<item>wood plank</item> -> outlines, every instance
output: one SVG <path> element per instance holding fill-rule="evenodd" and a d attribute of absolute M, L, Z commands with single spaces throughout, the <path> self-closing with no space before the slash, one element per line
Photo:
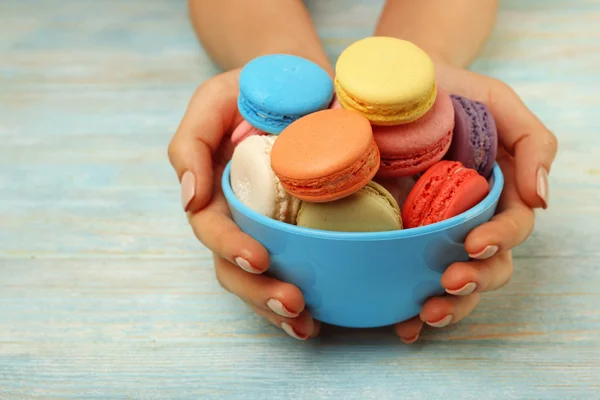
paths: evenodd
<path fill-rule="evenodd" d="M 388 329 L 354 330 L 326 327 L 320 339 L 300 344 L 251 313 L 243 303 L 220 288 L 214 278 L 210 253 L 195 240 L 180 209 L 178 184 L 167 160 L 166 147 L 196 86 L 217 72 L 199 46 L 189 25 L 185 0 L 108 0 L 100 2 L 67 0 L 5 0 L 0 3 L 0 327 L 0 399 L 53 398 L 350 399 L 598 399 L 600 367 L 600 253 L 596 238 L 600 236 L 600 122 L 596 117 L 600 102 L 600 4 L 595 0 L 504 0 L 494 34 L 472 70 L 507 81 L 560 139 L 560 151 L 551 175 L 551 209 L 538 213 L 535 230 L 527 242 L 515 251 L 515 274 L 510 286 L 484 297 L 472 317 L 445 330 L 427 331 L 418 345 L 405 347 Z M 308 0 L 308 5 L 332 61 L 350 42 L 371 34 L 383 0 Z"/>

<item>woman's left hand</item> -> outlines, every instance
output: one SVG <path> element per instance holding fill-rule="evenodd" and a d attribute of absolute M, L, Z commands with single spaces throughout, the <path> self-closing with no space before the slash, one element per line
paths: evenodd
<path fill-rule="evenodd" d="M 480 293 L 499 289 L 510 281 L 513 270 L 511 249 L 525 241 L 534 228 L 534 208 L 546 208 L 548 201 L 548 174 L 557 151 L 557 139 L 525 105 L 515 92 L 503 82 L 468 71 L 439 63 L 436 67 L 438 84 L 451 94 L 455 94 L 487 104 L 497 123 L 499 139 L 498 161 L 505 178 L 505 186 L 497 208 L 497 213 L 491 221 L 474 229 L 465 239 L 465 249 L 473 260 L 452 264 L 442 276 L 441 283 L 447 292 L 445 296 L 431 298 L 425 302 L 419 316 L 396 325 L 395 330 L 405 343 L 412 343 L 417 340 L 424 324 L 437 328 L 456 323 L 469 315 L 479 303 Z"/>

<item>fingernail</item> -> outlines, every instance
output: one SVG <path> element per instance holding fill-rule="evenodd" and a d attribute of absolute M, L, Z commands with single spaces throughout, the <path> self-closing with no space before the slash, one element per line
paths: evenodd
<path fill-rule="evenodd" d="M 545 167 L 539 167 L 537 174 L 537 193 L 543 203 L 542 207 L 545 209 L 547 208 L 548 198 L 549 187 L 548 178 L 548 173 Z"/>
<path fill-rule="evenodd" d="M 483 260 L 491 257 L 496 254 L 499 248 L 497 245 L 488 245 L 481 251 L 477 253 L 471 254 L 469 254 L 469 257 L 476 259 Z"/>
<path fill-rule="evenodd" d="M 299 335 L 294 329 L 292 326 L 285 322 L 281 322 L 281 328 L 290 336 L 296 339 L 301 340 L 305 340 L 308 338 L 307 337 Z"/>
<path fill-rule="evenodd" d="M 294 313 L 287 309 L 279 300 L 275 299 L 269 299 L 267 302 L 267 306 L 274 312 L 279 315 L 285 317 L 295 318 L 299 315 L 298 313 Z"/>
<path fill-rule="evenodd" d="M 474 292 L 478 285 L 474 282 L 469 282 L 459 289 L 454 290 L 446 289 L 446 292 L 449 294 L 459 296 L 465 296 L 470 294 Z"/>
<path fill-rule="evenodd" d="M 253 267 L 248 261 L 241 257 L 238 257 L 234 259 L 234 260 L 237 265 L 245 271 L 251 273 L 255 274 L 259 274 L 263 271 L 261 271 Z"/>
<path fill-rule="evenodd" d="M 430 326 L 437 328 L 441 328 L 447 326 L 451 321 L 453 317 L 451 314 L 447 315 L 439 321 L 431 322 L 426 321 L 426 323 Z"/>
<path fill-rule="evenodd" d="M 183 175 L 181 181 L 181 200 L 183 209 L 187 212 L 188 207 L 195 194 L 195 178 L 194 174 L 190 171 L 186 171 Z"/>
<path fill-rule="evenodd" d="M 412 337 L 406 339 L 401 337 L 401 340 L 406 344 L 411 344 L 417 341 L 419 337 L 419 334 L 416 335 Z"/>

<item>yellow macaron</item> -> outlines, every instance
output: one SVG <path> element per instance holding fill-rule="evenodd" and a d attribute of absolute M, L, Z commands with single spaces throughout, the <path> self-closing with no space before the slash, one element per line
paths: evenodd
<path fill-rule="evenodd" d="M 336 64 L 335 90 L 339 101 L 343 108 L 359 112 L 376 125 L 388 126 L 408 123 L 416 120 L 425 114 L 434 104 L 437 92 L 433 60 L 421 49 L 409 41 L 388 37 L 370 37 L 355 42 L 343 51 Z"/>

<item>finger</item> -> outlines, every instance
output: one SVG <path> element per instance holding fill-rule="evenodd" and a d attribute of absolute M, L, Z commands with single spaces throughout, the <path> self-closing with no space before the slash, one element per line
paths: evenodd
<path fill-rule="evenodd" d="M 505 177 L 505 185 L 497 209 L 497 214 L 488 222 L 477 227 L 469 233 L 465 241 L 465 248 L 471 258 L 478 259 L 486 259 L 503 250 L 509 250 L 525 241 L 533 230 L 535 218 L 534 211 L 527 205 L 523 201 L 517 190 L 515 179 L 515 166 L 511 156 L 507 154 L 501 154 L 498 160 Z"/>
<path fill-rule="evenodd" d="M 313 319 L 313 325 L 314 323 L 313 330 L 311 337 L 313 338 L 319 336 L 322 326 L 322 325 L 321 321 L 320 321 Z"/>
<path fill-rule="evenodd" d="M 270 262 L 268 251 L 257 241 L 243 232 L 231 218 L 228 206 L 219 184 L 217 184 L 213 200 L 202 210 L 194 214 L 188 212 L 188 219 L 194 233 L 198 240 L 215 253 L 246 271 L 254 274 L 261 273 L 268 269 Z M 221 176 L 223 167 L 218 167 L 217 176 Z"/>
<path fill-rule="evenodd" d="M 538 207 L 547 208 L 549 192 L 548 175 L 557 152 L 558 143 L 556 138 L 525 105 L 517 94 L 508 86 L 499 82 L 495 82 L 490 86 L 487 103 L 498 125 L 499 137 L 499 142 L 516 160 L 516 178 L 518 190 L 521 196 L 528 205 L 534 208 Z"/>
<path fill-rule="evenodd" d="M 466 296 L 451 296 L 435 297 L 427 300 L 422 309 L 420 315 L 421 320 L 433 327 L 438 328 L 444 327 L 452 323 L 456 323 L 468 316 L 475 308 L 479 302 L 479 293 L 473 293 Z"/>
<path fill-rule="evenodd" d="M 293 319 L 282 317 L 279 315 L 259 307 L 251 306 L 251 307 L 258 315 L 272 323 L 274 325 L 280 328 L 290 336 L 299 340 L 305 340 L 317 336 L 319 327 L 315 324 L 315 322 L 307 311 L 303 311 L 298 317 Z"/>
<path fill-rule="evenodd" d="M 447 293 L 457 296 L 467 296 L 473 293 L 479 293 L 496 290 L 506 285 L 511 279 L 513 272 L 512 252 L 508 251 L 504 251 L 486 260 L 473 260 L 466 262 L 453 263 L 442 275 L 441 282 Z"/>
<path fill-rule="evenodd" d="M 423 326 L 423 322 L 418 316 L 405 321 L 404 321 L 395 325 L 395 330 L 396 334 L 400 337 L 403 342 L 407 344 L 411 344 L 417 341 Z"/>
<path fill-rule="evenodd" d="M 201 209 L 210 201 L 213 191 L 213 155 L 219 148 L 224 134 L 231 131 L 240 118 L 237 109 L 238 79 L 239 71 L 235 70 L 217 76 L 205 82 L 197 89 L 175 134 L 169 145 L 168 151 L 169 159 L 178 176 L 181 183 L 181 199 L 184 210 L 194 213 Z"/>
<path fill-rule="evenodd" d="M 303 296 L 300 290 L 295 286 L 264 275 L 259 275 L 249 274 L 223 259 L 215 256 L 215 272 L 218 281 L 225 289 L 239 297 L 248 304 L 277 314 L 283 317 L 294 318 L 299 316 L 305 307 Z"/>
<path fill-rule="evenodd" d="M 540 207 L 547 208 L 549 190 L 547 176 L 550 171 L 557 152 L 557 139 L 544 125 L 525 105 L 518 95 L 508 86 L 501 82 L 469 71 L 447 66 L 438 67 L 439 80 L 444 83 L 447 90 L 451 92 L 486 104 L 489 108 L 495 119 L 499 133 L 499 143 L 505 148 L 516 158 L 517 168 L 517 189 L 527 205 L 533 208 Z"/>

